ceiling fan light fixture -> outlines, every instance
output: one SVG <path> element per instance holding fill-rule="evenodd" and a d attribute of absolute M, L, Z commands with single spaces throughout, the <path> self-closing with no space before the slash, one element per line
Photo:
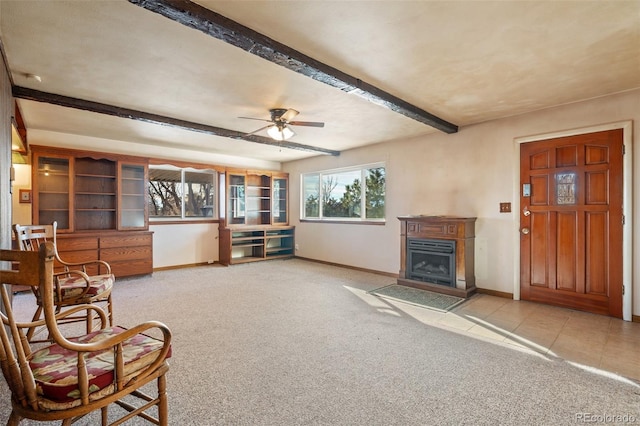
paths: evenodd
<path fill-rule="evenodd" d="M 267 129 L 267 133 L 272 139 L 280 141 L 287 140 L 296 134 L 290 129 L 286 126 L 279 127 L 281 126 L 274 125 Z"/>

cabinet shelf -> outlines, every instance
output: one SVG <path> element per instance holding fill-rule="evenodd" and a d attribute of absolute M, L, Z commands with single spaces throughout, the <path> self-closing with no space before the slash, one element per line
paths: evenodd
<path fill-rule="evenodd" d="M 114 193 L 96 192 L 84 192 L 76 191 L 75 194 L 78 195 L 83 195 L 96 196 L 94 195 L 101 196 L 114 196 L 118 194 Z"/>
<path fill-rule="evenodd" d="M 108 175 L 90 174 L 80 173 L 76 173 L 76 177 L 86 178 L 90 178 L 109 179 L 116 179 L 116 176 L 112 175 Z"/>

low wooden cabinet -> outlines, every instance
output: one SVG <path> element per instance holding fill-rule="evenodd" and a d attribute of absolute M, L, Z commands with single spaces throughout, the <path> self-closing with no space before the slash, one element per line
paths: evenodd
<path fill-rule="evenodd" d="M 62 259 L 69 262 L 77 262 L 95 260 L 103 260 L 110 264 L 113 274 L 118 277 L 152 274 L 153 270 L 153 233 L 149 231 L 125 231 L 124 232 L 92 233 L 60 234 L 57 237 L 57 249 Z M 93 274 L 105 272 L 95 269 L 88 271 Z"/>
<path fill-rule="evenodd" d="M 280 258 L 286 258 L 293 257 L 295 248 L 294 239 L 295 228 L 292 226 L 274 226 L 252 227 L 243 226 L 241 227 L 233 227 L 223 228 L 219 229 L 220 247 L 219 259 L 221 264 L 226 265 Z"/>

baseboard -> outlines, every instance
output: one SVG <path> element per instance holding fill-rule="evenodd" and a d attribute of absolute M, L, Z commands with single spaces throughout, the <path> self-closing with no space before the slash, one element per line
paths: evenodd
<path fill-rule="evenodd" d="M 386 276 L 394 278 L 398 278 L 398 274 L 395 274 L 387 272 L 381 271 L 365 268 L 358 267 L 332 262 L 325 261 L 303 257 L 295 256 L 295 259 L 298 259 L 311 262 L 323 264 L 331 266 L 339 267 L 365 272 Z"/>
<path fill-rule="evenodd" d="M 476 292 L 478 293 L 485 294 L 497 297 L 505 298 L 513 300 L 513 293 L 504 292 L 493 290 L 488 289 L 476 288 Z"/>
<path fill-rule="evenodd" d="M 169 270 L 181 269 L 194 267 L 205 266 L 224 266 L 219 263 L 219 262 L 216 261 L 212 263 L 206 262 L 202 262 L 189 264 L 185 264 L 169 266 L 163 267 L 153 268 L 153 272 Z"/>
<path fill-rule="evenodd" d="M 634 315 L 632 315 L 632 322 L 636 322 L 640 323 L 640 316 Z"/>

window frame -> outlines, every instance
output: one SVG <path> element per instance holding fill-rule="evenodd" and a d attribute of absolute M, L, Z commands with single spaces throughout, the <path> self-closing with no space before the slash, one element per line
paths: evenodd
<path fill-rule="evenodd" d="M 362 165 L 308 172 L 300 174 L 300 222 L 323 222 L 336 223 L 363 224 L 384 225 L 386 222 L 386 202 L 387 198 L 386 189 L 386 172 L 387 168 L 385 162 L 377 162 Z M 324 176 L 351 172 L 359 170 L 361 182 L 360 217 L 327 217 L 323 216 L 323 184 L 322 184 Z M 385 172 L 385 193 L 384 197 L 385 203 L 385 215 L 381 218 L 366 218 L 366 179 L 368 169 L 384 168 Z M 318 176 L 318 217 L 306 217 L 306 211 L 305 184 L 305 176 Z"/>
<path fill-rule="evenodd" d="M 180 216 L 157 216 L 152 214 L 151 209 L 149 209 L 149 224 L 155 224 L 178 223 L 209 222 L 216 222 L 220 221 L 218 207 L 220 203 L 218 182 L 219 180 L 219 172 L 216 168 L 204 166 L 200 167 L 188 166 L 180 166 L 169 163 L 154 163 L 149 165 L 149 172 L 148 185 L 151 186 L 151 170 L 154 169 L 174 171 L 180 173 L 181 180 L 180 184 L 182 188 L 180 211 Z M 212 216 L 186 216 L 185 199 L 185 186 L 186 184 L 185 177 L 187 173 L 199 173 L 212 175 L 211 187 L 214 192 L 213 197 Z"/>

